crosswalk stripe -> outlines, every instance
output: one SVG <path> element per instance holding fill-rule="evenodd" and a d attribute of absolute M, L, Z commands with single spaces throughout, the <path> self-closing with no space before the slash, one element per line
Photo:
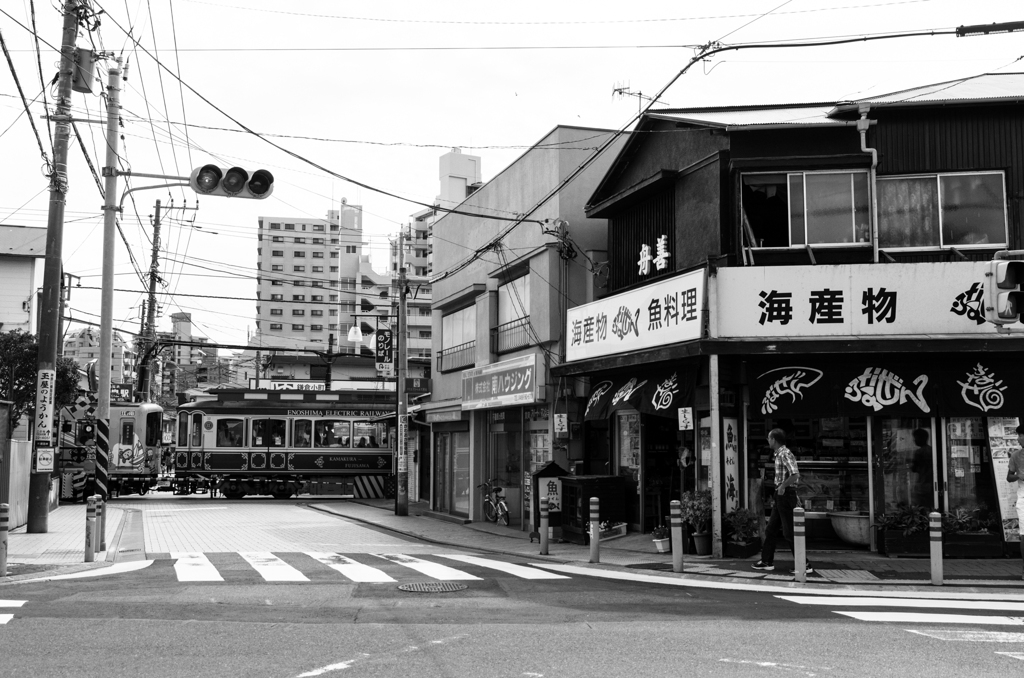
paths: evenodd
<path fill-rule="evenodd" d="M 202 552 L 171 552 L 170 557 L 176 560 L 174 568 L 179 581 L 224 581 L 218 570 Z"/>
<path fill-rule="evenodd" d="M 947 614 L 922 613 L 886 612 L 853 612 L 834 610 L 835 613 L 864 621 L 907 623 L 947 623 L 993 625 L 1024 626 L 1024 618 L 1020 617 L 990 616 Z"/>
<path fill-rule="evenodd" d="M 836 606 L 885 607 L 923 608 L 943 608 L 969 610 L 992 610 L 1020 612 L 1024 611 L 1024 603 L 1003 601 L 953 600 L 921 599 L 904 599 L 869 597 L 855 597 L 784 595 L 776 595 L 777 598 L 804 605 Z"/>
<path fill-rule="evenodd" d="M 21 607 L 28 601 L 19 600 L 0 600 L 0 607 Z"/>
<path fill-rule="evenodd" d="M 568 579 L 569 577 L 520 565 L 466 555 L 454 554 L 436 554 L 437 556 L 504 572 L 524 579 L 535 580 L 558 579 Z"/>
<path fill-rule="evenodd" d="M 248 562 L 266 581 L 279 582 L 303 582 L 310 580 L 298 570 L 276 556 L 269 552 L 239 552 L 240 556 Z"/>
<path fill-rule="evenodd" d="M 378 557 L 403 566 L 413 569 L 433 578 L 443 581 L 457 581 L 480 580 L 482 579 L 465 572 L 443 565 L 400 554 L 373 554 Z"/>
<path fill-rule="evenodd" d="M 394 582 L 394 579 L 379 569 L 368 566 L 336 553 L 312 552 L 307 552 L 306 555 L 332 568 L 353 581 L 361 583 L 373 583 Z"/>
<path fill-rule="evenodd" d="M 13 619 L 14 615 L 12 614 L 0 614 L 0 625 L 6 624 Z"/>
<path fill-rule="evenodd" d="M 1010 643 L 1024 643 L 1024 633 L 1018 633 L 972 630 L 937 630 L 907 629 L 908 632 L 941 640 L 950 641 L 981 642 Z"/>

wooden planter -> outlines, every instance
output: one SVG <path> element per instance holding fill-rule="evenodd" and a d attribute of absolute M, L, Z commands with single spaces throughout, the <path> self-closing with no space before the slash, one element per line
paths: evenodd
<path fill-rule="evenodd" d="M 724 543 L 724 557 L 731 558 L 745 559 L 758 554 L 761 549 L 761 543 L 759 538 L 753 541 L 744 543 L 740 543 L 728 541 Z"/>
<path fill-rule="evenodd" d="M 911 557 L 922 556 L 926 557 L 930 555 L 929 540 L 928 530 L 905 536 L 902 530 L 880 530 L 878 542 L 880 552 L 883 552 L 890 557 L 910 556 Z"/>
<path fill-rule="evenodd" d="M 948 558 L 998 558 L 1003 556 L 1003 545 L 1000 535 L 987 533 L 948 533 L 943 535 L 943 557 Z"/>

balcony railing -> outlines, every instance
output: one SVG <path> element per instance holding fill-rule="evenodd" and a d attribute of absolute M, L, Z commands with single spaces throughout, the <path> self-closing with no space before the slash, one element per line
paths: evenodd
<path fill-rule="evenodd" d="M 491 329 L 491 338 L 492 352 L 498 354 L 505 353 L 531 345 L 530 316 L 525 316 Z"/>
<path fill-rule="evenodd" d="M 472 341 L 443 350 L 437 354 L 437 366 L 436 368 L 438 372 L 447 372 L 474 366 L 475 362 L 476 341 Z"/>

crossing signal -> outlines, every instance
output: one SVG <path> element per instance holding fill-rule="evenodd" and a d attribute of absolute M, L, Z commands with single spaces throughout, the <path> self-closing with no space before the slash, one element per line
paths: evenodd
<path fill-rule="evenodd" d="M 199 194 L 227 197 L 233 197 L 253 199 L 263 199 L 269 197 L 273 191 L 273 176 L 269 171 L 262 169 L 255 170 L 251 174 L 245 169 L 237 167 L 226 169 L 213 165 L 207 165 L 194 169 L 190 177 L 190 187 Z"/>
<path fill-rule="evenodd" d="M 1024 292 L 1021 288 L 1024 283 L 1024 261 L 1010 261 L 995 259 L 988 263 L 986 278 L 985 298 L 983 302 L 985 320 L 1000 325 L 1014 324 L 1020 321 L 1020 314 L 1024 308 Z"/>

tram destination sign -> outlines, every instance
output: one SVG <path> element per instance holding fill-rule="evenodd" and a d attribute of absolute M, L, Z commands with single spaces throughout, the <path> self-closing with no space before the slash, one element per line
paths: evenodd
<path fill-rule="evenodd" d="M 356 452 L 334 453 L 292 453 L 288 455 L 288 470 L 313 472 L 354 471 L 365 473 L 392 473 L 394 465 L 394 454 L 389 452 L 377 453 L 360 453 Z"/>

